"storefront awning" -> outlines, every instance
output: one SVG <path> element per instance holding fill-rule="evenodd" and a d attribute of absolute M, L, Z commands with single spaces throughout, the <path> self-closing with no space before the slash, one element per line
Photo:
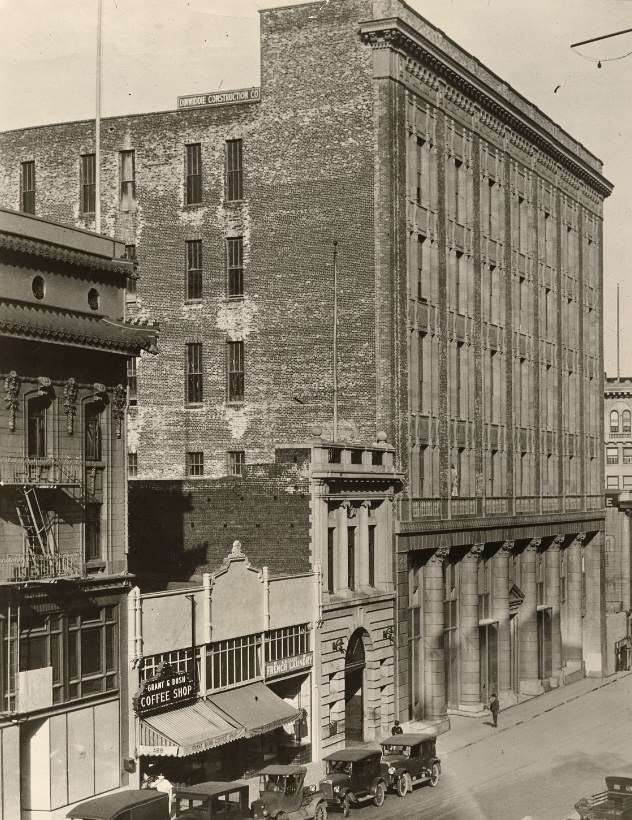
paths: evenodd
<path fill-rule="evenodd" d="M 208 701 L 202 700 L 192 705 L 146 717 L 141 721 L 139 743 L 137 747 L 137 755 L 162 756 L 186 756 L 198 753 L 214 747 L 228 743 L 245 735 L 245 731 L 240 722 L 234 721 L 216 710 Z"/>
<path fill-rule="evenodd" d="M 256 736 L 273 730 L 301 718 L 304 710 L 295 708 L 278 696 L 263 683 L 254 683 L 246 686 L 216 694 L 209 698 L 210 702 L 233 722 L 241 724 L 244 728 L 246 737 Z"/>

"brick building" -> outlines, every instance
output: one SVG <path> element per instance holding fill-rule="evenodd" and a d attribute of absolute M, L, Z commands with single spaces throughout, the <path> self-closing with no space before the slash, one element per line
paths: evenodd
<path fill-rule="evenodd" d="M 304 439 L 309 425 L 317 424 L 332 444 L 333 241 L 338 247 L 338 438 L 362 446 L 383 429 L 405 483 L 396 511 L 396 712 L 403 718 L 442 721 L 448 710 L 478 713 L 494 688 L 505 703 L 603 669 L 605 635 L 602 564 L 604 519 L 602 484 L 602 202 L 611 190 L 596 156 L 400 0 L 334 0 L 261 12 L 261 89 L 181 99 L 176 111 L 107 119 L 102 132 L 102 211 L 107 229 L 134 248 L 144 272 L 128 302 L 137 315 L 154 314 L 164 328 L 160 363 L 142 355 L 131 372 L 130 467 L 141 480 L 247 477 L 248 466 L 274 462 L 274 445 Z M 94 168 L 94 130 L 91 121 L 35 128 L 1 135 L 0 191 L 7 201 L 90 227 Z M 329 543 L 312 532 L 303 553 L 324 567 Z M 348 550 L 348 542 L 336 531 L 330 548 L 337 554 Z"/>
<path fill-rule="evenodd" d="M 604 407 L 604 434 L 606 459 L 605 474 L 606 513 L 605 548 L 606 613 L 608 630 L 608 666 L 611 671 L 623 668 L 630 668 L 632 661 L 632 629 L 629 621 L 632 613 L 632 592 L 631 579 L 632 545 L 630 530 L 630 517 L 632 506 L 632 378 L 618 376 L 605 378 Z"/>
<path fill-rule="evenodd" d="M 127 570 L 125 378 L 128 358 L 155 351 L 156 331 L 124 323 L 126 280 L 134 274 L 133 264 L 121 258 L 125 245 L 105 237 L 0 208 L 0 367 L 6 396 L 0 418 L 0 742 L 0 819 L 65 817 L 69 804 L 128 783 L 121 761 L 129 755 L 127 736 L 127 596 L 131 587 Z"/>

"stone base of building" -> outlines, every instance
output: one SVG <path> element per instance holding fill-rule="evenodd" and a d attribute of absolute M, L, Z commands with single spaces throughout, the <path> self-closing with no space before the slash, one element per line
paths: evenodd
<path fill-rule="evenodd" d="M 540 679 L 524 679 L 519 682 L 519 696 L 533 697 L 544 693 L 546 689 L 543 683 Z"/>
<path fill-rule="evenodd" d="M 585 667 L 583 661 L 568 663 L 562 671 L 563 675 L 563 682 L 565 686 L 583 679 L 586 675 Z"/>
<path fill-rule="evenodd" d="M 483 716 L 487 710 L 485 705 L 481 703 L 476 703 L 472 704 L 459 704 L 458 708 L 448 710 L 449 714 L 460 715 L 460 716 L 477 718 Z"/>
<path fill-rule="evenodd" d="M 451 727 L 448 714 L 444 717 L 433 720 L 427 720 L 413 721 L 403 724 L 402 727 L 406 733 L 421 734 L 428 732 L 434 732 L 438 735 L 449 731 Z"/>

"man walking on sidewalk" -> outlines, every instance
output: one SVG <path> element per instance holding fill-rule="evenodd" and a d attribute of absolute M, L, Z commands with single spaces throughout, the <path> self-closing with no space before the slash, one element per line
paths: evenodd
<path fill-rule="evenodd" d="M 489 708 L 492 714 L 493 722 L 494 727 L 497 727 L 497 721 L 499 709 L 499 702 L 495 693 L 492 693 L 490 699 Z"/>

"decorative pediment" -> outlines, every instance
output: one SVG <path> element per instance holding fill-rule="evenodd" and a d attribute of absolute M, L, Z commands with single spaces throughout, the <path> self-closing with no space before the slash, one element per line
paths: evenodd
<path fill-rule="evenodd" d="M 511 616 L 517 614 L 524 600 L 525 595 L 519 587 L 515 584 L 509 589 L 509 611 Z"/>

